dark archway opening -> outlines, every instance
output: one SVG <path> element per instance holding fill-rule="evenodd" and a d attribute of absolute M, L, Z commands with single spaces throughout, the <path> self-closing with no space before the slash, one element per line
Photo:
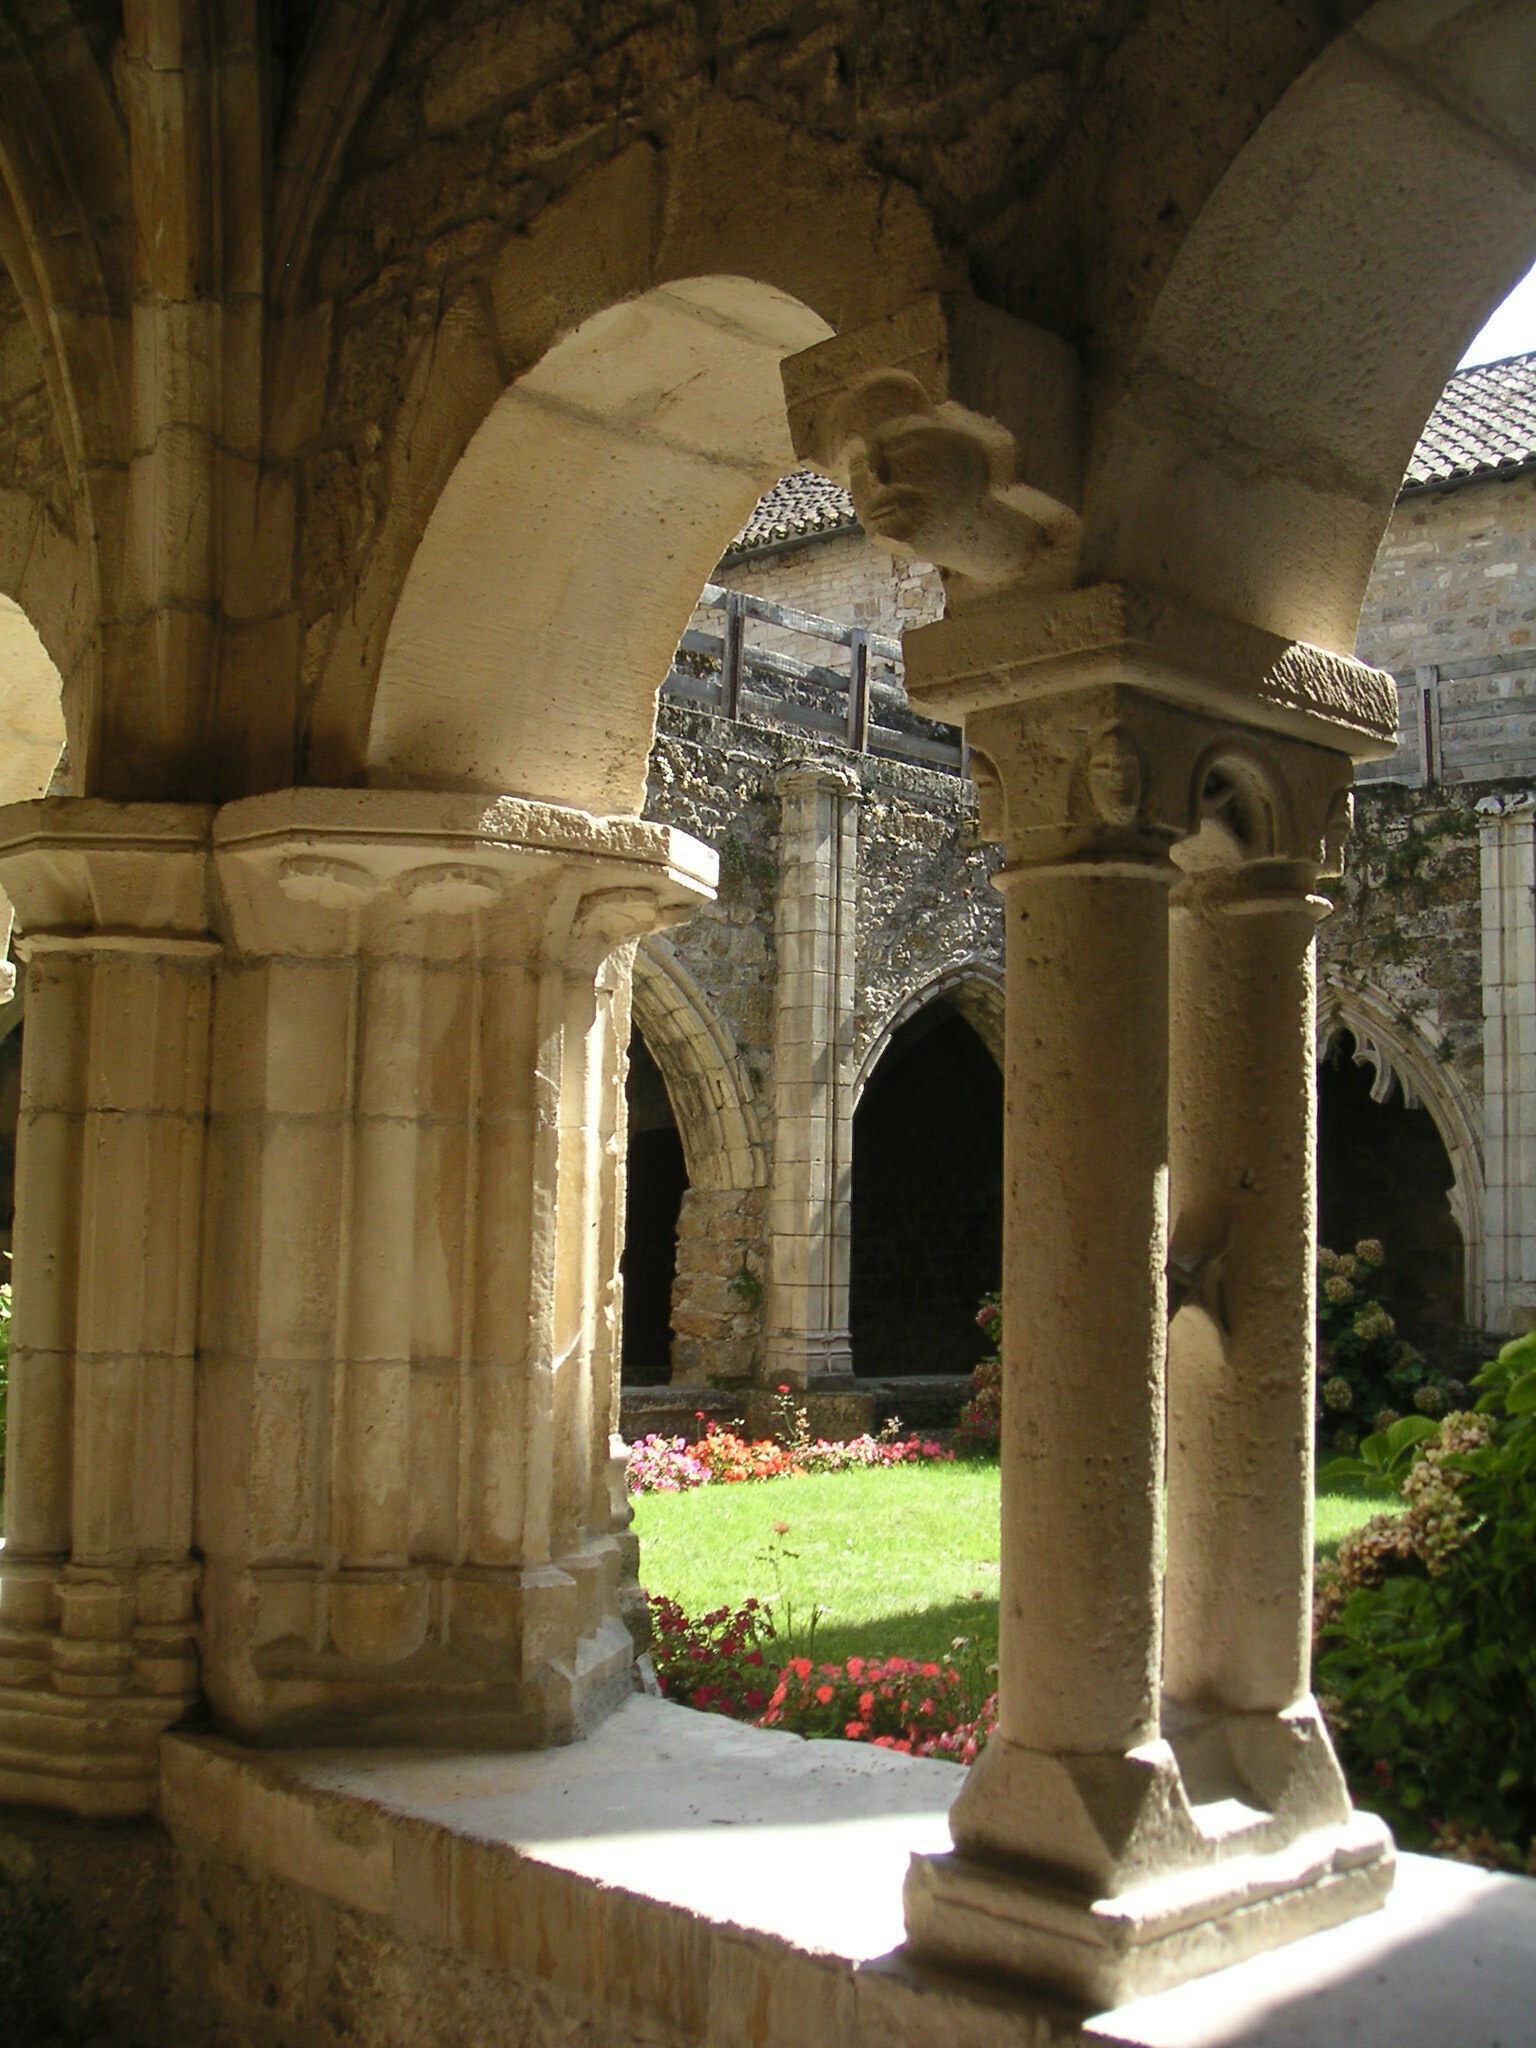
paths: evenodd
<path fill-rule="evenodd" d="M 658 1385 L 670 1382 L 672 1293 L 676 1267 L 678 1221 L 688 1178 L 681 1140 L 664 1079 L 637 1029 L 630 1041 L 627 1088 L 628 1132 L 625 1232 L 621 1266 L 624 1288 L 621 1375 L 624 1384 Z"/>
<path fill-rule="evenodd" d="M 865 1377 L 969 1372 L 988 1347 L 974 1320 L 981 1297 L 1001 1284 L 1003 1089 L 999 1068 L 975 1030 L 942 998 L 897 1030 L 865 1088 L 853 1124 L 850 1317 L 854 1371 Z"/>
<path fill-rule="evenodd" d="M 1354 1064 L 1356 1040 L 1346 1031 L 1338 1033 L 1319 1071 L 1319 1233 L 1322 1244 L 1346 1252 L 1361 1238 L 1379 1238 L 1386 1254 L 1381 1295 L 1403 1336 L 1434 1361 L 1453 1369 L 1458 1363 L 1464 1335 L 1464 1245 L 1447 1197 L 1455 1179 L 1446 1147 L 1429 1112 L 1422 1107 L 1406 1108 L 1397 1088 L 1384 1104 L 1372 1100 L 1373 1068 Z"/>

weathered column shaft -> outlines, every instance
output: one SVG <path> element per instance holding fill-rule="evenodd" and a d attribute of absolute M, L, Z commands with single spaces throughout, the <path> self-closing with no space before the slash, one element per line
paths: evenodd
<path fill-rule="evenodd" d="M 1314 932 L 1319 903 L 1308 895 L 1309 876 L 1270 875 L 1262 867 L 1193 877 L 1176 894 L 1172 928 L 1171 1266 L 1180 1301 L 1169 1333 L 1168 1554 L 1164 1684 L 1170 1699 L 1207 1712 L 1281 1712 L 1306 1695 L 1309 1676 L 1313 1442 L 1315 1223 Z"/>
<path fill-rule="evenodd" d="M 1536 1325 L 1536 806 L 1518 797 L 1481 816 L 1482 985 L 1487 1208 L 1484 1325 L 1503 1335 Z"/>
<path fill-rule="evenodd" d="M 1122 1752 L 1158 1734 L 1167 1144 L 1167 866 L 1127 864 L 1014 870 L 1005 877 L 1008 981 L 1004 1277 L 1004 1396 L 999 1729 L 1006 1739 L 1032 1751 Z"/>
<path fill-rule="evenodd" d="M 768 1205 L 771 1257 L 765 1366 L 769 1379 L 799 1385 L 824 1377 L 846 1378 L 852 1370 L 848 1315 L 851 1238 L 851 1086 L 849 1029 L 854 997 L 857 878 L 857 779 L 851 772 L 822 761 L 791 763 L 778 779 L 782 810 L 779 891 L 776 917 L 775 1114 L 774 1162 Z"/>
<path fill-rule="evenodd" d="M 0 1787 L 91 1815 L 139 1811 L 153 1800 L 159 1735 L 195 1697 L 194 1362 L 212 938 L 203 932 L 206 811 L 144 806 L 27 804 L 0 813 L 0 872 L 22 918 L 30 995 L 18 1137 L 6 1553 L 0 1567 Z"/>

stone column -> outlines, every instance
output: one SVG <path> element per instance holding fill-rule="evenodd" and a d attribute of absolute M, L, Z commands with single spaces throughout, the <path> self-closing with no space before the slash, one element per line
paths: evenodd
<path fill-rule="evenodd" d="M 851 1234 L 851 1101 L 850 1028 L 855 986 L 858 779 L 851 769 L 813 758 L 789 763 L 777 779 L 781 803 L 780 881 L 776 919 L 775 1106 L 774 1160 L 768 1202 L 770 1253 L 765 1369 L 769 1383 L 802 1387 L 851 1378 L 852 1358 L 848 1319 Z"/>
<path fill-rule="evenodd" d="M 1480 805 L 1486 1172 L 1487 1205 L 1484 1327 L 1503 1336 L 1536 1326 L 1536 798 L 1486 799 Z"/>
<path fill-rule="evenodd" d="M 208 811 L 197 808 L 53 799 L 0 811 L 0 882 L 16 905 L 29 990 L 19 1126 L 4 1553 L 0 1573 L 0 1793 L 96 1817 L 146 1811 L 156 1795 L 159 1736 L 196 1698 L 196 1565 L 192 1556 L 194 1353 L 211 965 L 218 948 L 205 927 Z"/>
<path fill-rule="evenodd" d="M 1173 1319 L 1169 1334 L 1168 1517 L 1164 1723 L 1217 1779 L 1270 1778 L 1283 1758 L 1261 1761 L 1254 1744 L 1277 1739 L 1270 1723 L 1305 1701 L 1310 1681 L 1316 1257 L 1315 923 L 1328 904 L 1312 894 L 1317 868 L 1260 857 L 1198 866 L 1173 898 L 1171 1143 Z M 1333 1773 L 1339 1819 L 1348 1804 Z"/>
<path fill-rule="evenodd" d="M 908 690 L 924 710 L 966 717 L 987 831 L 1005 844 L 1008 960 L 1002 1557 L 998 1728 L 951 1811 L 952 1855 L 914 1860 L 906 1891 L 909 1943 L 937 1961 L 1018 1976 L 1095 2004 L 1113 2004 L 1372 1907 L 1392 1882 L 1391 1838 L 1374 1818 L 1353 1815 L 1325 1730 L 1306 1689 L 1313 1225 L 1310 883 L 1342 838 L 1350 751 L 1383 751 L 1396 739 L 1390 684 L 1369 670 L 1113 587 L 1035 597 L 1019 589 L 971 596 L 941 624 L 907 636 Z"/>
<path fill-rule="evenodd" d="M 198 1540 L 205 1558 L 205 1686 L 218 1723 L 244 1736 L 524 1744 L 569 1738 L 627 1690 L 632 1647 L 621 1618 L 621 1544 L 628 1508 L 612 1479 L 622 1066 L 633 939 L 691 908 L 713 883 L 713 856 L 679 833 L 508 799 L 311 790 L 251 799 L 221 811 L 212 834 L 227 952 L 216 994 L 203 1291 Z"/>

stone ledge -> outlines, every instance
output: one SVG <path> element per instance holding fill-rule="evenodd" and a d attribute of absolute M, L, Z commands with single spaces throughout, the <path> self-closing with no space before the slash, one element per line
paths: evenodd
<path fill-rule="evenodd" d="M 958 1769 L 842 1745 L 810 1744 L 637 1697 L 585 1742 L 563 1750 L 495 1756 L 247 1752 L 210 1738 L 168 1736 L 162 1747 L 162 1811 L 189 1876 L 182 1907 L 204 1911 L 200 1890 L 225 1871 L 231 1895 L 270 1914 L 329 1912 L 347 1961 L 347 2010 L 369 2043 L 415 2042 L 439 1994 L 445 2014 L 472 1972 L 504 2019 L 484 2040 L 625 2042 L 749 2044 L 756 2048 L 873 2048 L 943 2039 L 960 2048 L 1372 2048 L 1512 2048 L 1536 2002 L 1536 1884 L 1407 1856 L 1396 1893 L 1383 1911 L 1091 2021 L 1065 2006 L 915 1967 L 902 1952 L 901 1886 L 910 1855 L 943 1849 Z M 264 1919 L 227 1912 L 217 1933 L 248 1951 L 221 1963 L 219 1983 L 260 1998 Z M 292 2041 L 330 2044 L 326 1999 L 309 1978 Z M 390 2001 L 409 1983 L 409 2018 Z"/>

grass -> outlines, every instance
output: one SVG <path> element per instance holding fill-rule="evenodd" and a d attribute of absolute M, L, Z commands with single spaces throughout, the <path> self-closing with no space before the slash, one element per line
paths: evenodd
<path fill-rule="evenodd" d="M 696 1614 L 755 1595 L 771 1604 L 788 1653 L 813 1654 L 818 1661 L 841 1661 L 854 1654 L 937 1658 L 961 1635 L 971 1639 L 988 1662 L 996 1656 L 999 1567 L 999 1473 L 992 1463 L 957 1464 L 850 1472 L 640 1496 L 634 1501 L 643 1583 Z M 1343 1536 L 1391 1503 L 1336 1489 L 1317 1500 L 1317 1553 L 1331 1556 Z M 813 1644 L 809 1641 L 812 1615 L 819 1606 Z"/>

